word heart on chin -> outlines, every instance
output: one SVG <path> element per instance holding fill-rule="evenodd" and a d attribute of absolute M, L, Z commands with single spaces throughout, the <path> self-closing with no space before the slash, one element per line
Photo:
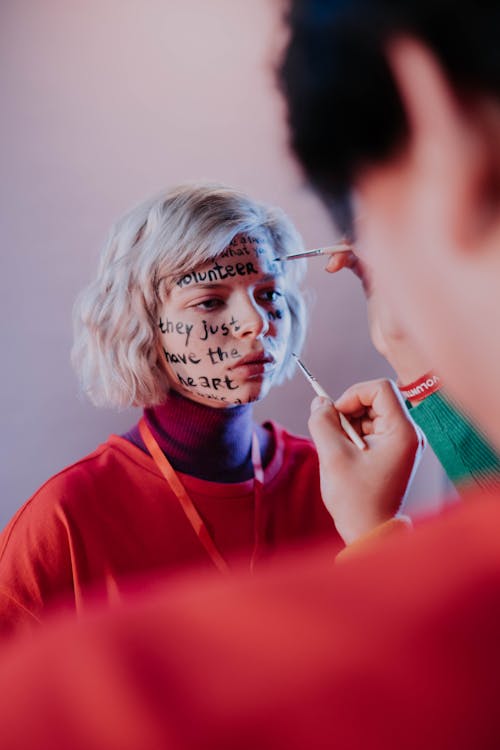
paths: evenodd
<path fill-rule="evenodd" d="M 189 376 L 184 377 L 180 373 L 175 372 L 180 384 L 186 388 L 207 388 L 215 391 L 222 390 L 230 390 L 230 391 L 238 389 L 240 386 L 237 384 L 226 374 L 223 378 L 215 377 L 209 377 L 201 375 L 196 378 Z"/>

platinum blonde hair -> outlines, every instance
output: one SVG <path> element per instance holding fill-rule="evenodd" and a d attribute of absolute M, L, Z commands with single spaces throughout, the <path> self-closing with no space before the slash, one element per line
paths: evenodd
<path fill-rule="evenodd" d="M 158 321 L 161 307 L 174 281 L 222 253 L 237 234 L 250 233 L 269 242 L 277 257 L 303 248 L 302 240 L 292 223 L 281 209 L 261 204 L 226 186 L 209 183 L 184 184 L 139 204 L 114 224 L 103 249 L 96 278 L 79 294 L 74 307 L 74 341 L 72 361 L 84 391 L 95 405 L 120 407 L 156 405 L 164 401 L 170 387 L 160 360 Z M 306 328 L 306 310 L 300 287 L 305 271 L 305 261 L 283 263 L 283 272 L 286 280 L 284 293 L 291 315 L 291 333 L 286 356 L 274 383 L 280 383 L 293 372 L 294 362 L 290 352 L 300 352 Z"/>

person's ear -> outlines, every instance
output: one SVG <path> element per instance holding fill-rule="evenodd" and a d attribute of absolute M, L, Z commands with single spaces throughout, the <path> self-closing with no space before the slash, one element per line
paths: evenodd
<path fill-rule="evenodd" d="M 438 61 L 428 48 L 413 38 L 400 37 L 391 41 L 387 48 L 387 55 L 405 110 L 409 128 L 409 137 L 407 158 L 411 160 L 412 171 L 419 186 L 420 197 L 425 201 L 431 216 L 439 217 L 443 229 L 453 241 L 454 247 L 467 251 L 478 248 L 492 233 L 499 230 L 500 178 L 500 104 L 479 96 L 467 101 L 451 84 Z"/>

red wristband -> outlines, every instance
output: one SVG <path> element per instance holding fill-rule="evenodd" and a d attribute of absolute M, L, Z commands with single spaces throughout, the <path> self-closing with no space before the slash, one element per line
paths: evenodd
<path fill-rule="evenodd" d="M 439 390 L 441 386 L 441 379 L 435 374 L 430 371 L 415 381 L 406 386 L 398 385 L 400 391 L 404 398 L 414 404 L 421 402 L 429 395 Z"/>

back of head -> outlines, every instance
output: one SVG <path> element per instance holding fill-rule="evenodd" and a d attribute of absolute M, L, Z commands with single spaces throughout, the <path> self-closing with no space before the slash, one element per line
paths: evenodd
<path fill-rule="evenodd" d="M 328 202 L 346 195 L 358 170 L 384 159 L 404 143 L 407 127 L 404 111 L 384 51 L 388 41 L 400 35 L 411 36 L 423 42 L 438 59 L 458 98 L 466 101 L 481 94 L 500 99 L 500 58 L 498 36 L 500 28 L 500 4 L 486 0 L 455 2 L 451 0 L 291 0 L 287 20 L 291 35 L 279 73 L 281 86 L 287 102 L 292 147 L 310 179 Z"/>
<path fill-rule="evenodd" d="M 481 0 L 290 0 L 290 36 L 281 67 L 281 82 L 287 101 L 292 146 L 312 184 L 316 187 L 344 231 L 356 231 L 357 251 L 371 269 L 373 282 L 391 315 L 399 321 L 414 349 L 439 372 L 450 396 L 463 406 L 500 447 L 500 404 L 498 397 L 500 358 L 490 334 L 500 322 L 497 282 L 500 271 L 500 89 L 500 3 Z"/>

